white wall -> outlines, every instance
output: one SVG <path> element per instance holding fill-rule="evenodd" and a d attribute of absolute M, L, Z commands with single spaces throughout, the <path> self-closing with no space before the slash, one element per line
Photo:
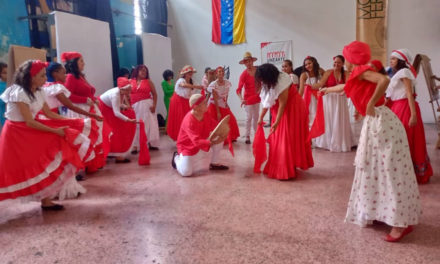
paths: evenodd
<path fill-rule="evenodd" d="M 260 43 L 266 41 L 293 40 L 294 52 L 294 66 L 299 66 L 307 55 L 315 56 L 323 68 L 331 68 L 331 58 L 335 55 L 341 53 L 343 46 L 355 39 L 356 24 L 355 15 L 355 0 L 312 1 L 292 0 L 248 0 L 246 8 L 246 33 L 247 43 L 239 45 L 229 46 L 217 45 L 211 42 L 211 29 L 212 21 L 210 0 L 169 0 L 169 22 L 172 26 L 169 30 L 169 35 L 172 39 L 173 61 L 173 69 L 176 74 L 184 64 L 192 64 L 198 71 L 194 78 L 199 83 L 203 75 L 203 69 L 207 66 L 229 65 L 231 70 L 231 83 L 236 87 L 240 73 L 244 70 L 244 66 L 237 64 L 245 51 L 250 51 L 256 57 L 260 56 Z M 423 52 L 433 59 L 433 72 L 440 76 L 440 55 L 438 49 L 440 42 L 440 16 L 436 13 L 440 8 L 440 1 L 434 0 L 415 1 L 411 0 L 389 0 L 389 18 L 388 22 L 389 50 L 402 47 L 409 48 L 414 53 Z M 421 90 L 427 91 L 421 84 L 417 89 L 420 95 L 418 99 L 421 105 L 424 121 L 433 120 L 431 106 L 426 104 L 426 97 Z M 229 102 L 232 110 L 239 120 L 244 120 L 244 112 L 239 106 L 235 91 L 231 91 Z M 417 83 L 424 84 L 422 80 Z"/>
<path fill-rule="evenodd" d="M 88 82 L 96 88 L 96 97 L 107 90 L 114 87 L 113 82 L 113 78 L 110 42 L 110 34 L 109 23 L 67 13 L 56 11 L 55 14 L 56 42 L 58 61 L 61 62 L 61 53 L 69 51 L 76 51 L 82 54 L 86 65 L 84 71 Z"/>

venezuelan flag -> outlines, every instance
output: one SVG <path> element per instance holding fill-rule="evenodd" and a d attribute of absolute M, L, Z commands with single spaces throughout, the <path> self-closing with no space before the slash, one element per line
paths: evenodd
<path fill-rule="evenodd" d="M 212 42 L 219 44 L 237 44 L 245 42 L 245 0 L 212 0 L 212 14 L 213 18 L 212 29 Z"/>

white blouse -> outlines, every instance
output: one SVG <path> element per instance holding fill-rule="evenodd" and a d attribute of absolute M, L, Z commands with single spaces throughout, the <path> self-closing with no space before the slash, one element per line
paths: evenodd
<path fill-rule="evenodd" d="M 101 95 L 100 98 L 105 105 L 111 108 L 112 108 L 114 115 L 120 119 L 127 121 L 129 118 L 121 113 L 120 110 L 121 104 L 120 89 L 117 87 L 108 90 Z"/>
<path fill-rule="evenodd" d="M 8 87 L 5 91 L 0 97 L 7 105 L 7 110 L 6 108 L 5 116 L 8 120 L 17 122 L 21 122 L 25 121 L 23 117 L 17 104 L 18 102 L 22 102 L 28 105 L 30 109 L 33 119 L 42 108 L 45 102 L 45 97 L 44 92 L 39 89 L 34 94 L 35 99 L 32 99 L 28 96 L 23 88 L 19 85 L 13 84 L 12 86 Z"/>
<path fill-rule="evenodd" d="M 177 94 L 182 97 L 187 98 L 189 99 L 193 93 L 193 89 L 187 88 L 185 88 L 180 85 L 185 84 L 186 84 L 186 80 L 183 78 L 179 78 L 176 83 L 175 86 L 175 90 L 176 94 Z"/>
<path fill-rule="evenodd" d="M 269 89 L 266 87 L 264 85 L 260 93 L 261 101 L 263 109 L 264 108 L 269 108 L 273 106 L 281 93 L 286 89 L 289 89 L 292 83 L 292 81 L 289 75 L 283 72 L 281 72 L 278 77 L 278 81 L 274 88 Z"/>
<path fill-rule="evenodd" d="M 46 103 L 47 103 L 50 109 L 57 108 L 64 105 L 55 97 L 59 94 L 63 94 L 68 98 L 71 94 L 69 90 L 63 85 L 58 83 L 55 83 L 48 86 L 42 88 L 45 94 Z"/>
<path fill-rule="evenodd" d="M 224 80 L 224 84 L 223 85 L 219 85 L 218 81 L 216 80 L 210 83 L 207 89 L 209 93 L 213 93 L 213 90 L 215 90 L 219 97 L 217 103 L 219 107 L 226 108 L 227 106 L 227 98 L 229 93 L 229 89 L 230 89 L 232 85 L 231 84 L 228 80 Z M 209 100 L 209 103 L 215 104 L 213 94 L 211 94 L 211 96 Z"/>
<path fill-rule="evenodd" d="M 415 79 L 414 75 L 412 73 L 409 69 L 405 68 L 404 68 L 395 73 L 394 75 L 391 79 L 389 83 L 388 87 L 386 91 L 386 97 L 388 97 L 393 101 L 402 99 L 407 98 L 406 91 L 406 90 L 403 80 L 402 82 L 402 78 L 407 78 L 411 80 L 411 85 L 413 86 Z"/>
<path fill-rule="evenodd" d="M 289 75 L 292 81 L 292 83 L 297 85 L 299 84 L 299 80 L 298 76 L 292 73 L 289 74 Z"/>

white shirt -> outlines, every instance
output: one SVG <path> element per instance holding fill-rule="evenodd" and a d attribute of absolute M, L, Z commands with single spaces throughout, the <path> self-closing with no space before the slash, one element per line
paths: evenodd
<path fill-rule="evenodd" d="M 101 95 L 100 98 L 105 105 L 113 109 L 113 112 L 115 116 L 122 120 L 127 121 L 129 118 L 121 113 L 120 110 L 121 104 L 120 89 L 117 87 L 108 90 Z"/>
<path fill-rule="evenodd" d="M 17 102 L 22 102 L 28 105 L 30 109 L 33 119 L 42 108 L 45 102 L 45 96 L 43 91 L 37 90 L 34 94 L 35 98 L 33 100 L 29 97 L 21 86 L 14 84 L 12 86 L 8 87 L 5 91 L 0 97 L 7 105 L 5 116 L 8 120 L 12 121 L 21 122 L 25 121 L 18 107 Z"/>
<path fill-rule="evenodd" d="M 193 89 L 187 88 L 182 87 L 181 85 L 186 84 L 186 80 L 183 78 L 179 78 L 176 83 L 175 86 L 175 92 L 180 96 L 189 99 L 193 93 Z"/>
<path fill-rule="evenodd" d="M 292 81 L 289 75 L 283 72 L 281 72 L 278 77 L 278 81 L 275 87 L 268 89 L 267 87 L 263 87 L 260 93 L 261 103 L 263 108 L 269 108 L 273 106 L 281 93 L 286 89 L 289 89 L 292 83 Z"/>
<path fill-rule="evenodd" d="M 402 99 L 407 98 L 406 91 L 406 89 L 403 81 L 402 78 L 407 78 L 411 80 L 411 85 L 413 85 L 415 80 L 415 78 L 411 71 L 407 68 L 403 68 L 396 73 L 394 75 L 391 79 L 389 83 L 388 87 L 386 91 L 386 97 L 388 97 L 392 100 L 394 101 Z"/>
<path fill-rule="evenodd" d="M 292 73 L 289 74 L 289 75 L 292 81 L 292 83 L 297 85 L 299 84 L 299 80 L 298 76 Z"/>
<path fill-rule="evenodd" d="M 228 80 L 224 80 L 224 84 L 223 85 L 219 85 L 218 81 L 216 80 L 210 83 L 207 89 L 209 93 L 213 93 L 214 90 L 215 90 L 218 96 L 219 96 L 217 102 L 218 106 L 224 108 L 228 107 L 227 106 L 227 98 L 229 93 L 229 89 L 230 89 L 232 85 L 231 84 Z M 213 94 L 212 94 L 209 100 L 209 103 L 215 104 Z"/>
<path fill-rule="evenodd" d="M 57 95 L 62 93 L 63 94 L 68 98 L 71 94 L 69 90 L 63 85 L 58 83 L 54 83 L 54 84 L 42 88 L 45 94 L 46 103 L 47 103 L 50 109 L 57 108 L 64 105 L 56 98 Z"/>

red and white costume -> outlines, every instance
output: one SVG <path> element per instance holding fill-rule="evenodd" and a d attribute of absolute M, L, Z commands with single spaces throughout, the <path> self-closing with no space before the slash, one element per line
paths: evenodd
<path fill-rule="evenodd" d="M 401 122 L 389 108 L 384 106 L 384 98 L 379 99 L 375 107 L 375 117 L 366 115 L 367 105 L 375 91 L 377 84 L 357 78 L 366 71 L 374 71 L 367 65 L 361 65 L 354 68 L 344 88 L 347 96 L 349 97 L 360 114 L 365 116 L 355 159 L 355 174 L 345 220 L 347 222 L 365 226 L 373 220 L 377 220 L 394 227 L 404 227 L 417 224 L 421 211 L 418 188 L 409 149 L 405 130 Z M 350 61 L 346 51 L 347 45 L 344 49 L 344 57 Z M 368 57 L 363 63 L 369 62 Z"/>
<path fill-rule="evenodd" d="M 175 85 L 175 92 L 171 98 L 170 102 L 170 106 L 169 110 L 167 128 L 167 133 L 172 140 L 177 141 L 182 121 L 185 116 L 190 110 L 189 99 L 193 93 L 193 89 L 183 87 L 181 85 L 186 83 L 185 78 L 179 78 Z"/>
<path fill-rule="evenodd" d="M 391 101 L 389 106 L 401 121 L 405 129 L 408 141 L 415 172 L 419 183 L 427 183 L 433 174 L 433 172 L 427 151 L 423 121 L 421 115 L 419 105 L 416 101 L 415 103 L 417 119 L 417 123 L 413 128 L 408 125 L 411 116 L 411 112 L 404 83 L 403 83 L 402 78 L 407 78 L 411 81 L 411 85 L 414 85 L 415 77 L 409 69 L 403 68 L 398 71 L 391 79 L 388 87 L 386 96 L 390 98 Z"/>
<path fill-rule="evenodd" d="M 317 147 L 329 150 L 333 152 L 346 152 L 351 151 L 352 143 L 352 138 L 350 120 L 347 99 L 345 95 L 346 94 L 330 93 L 322 97 L 323 103 L 323 108 L 325 124 L 325 133 L 314 140 Z M 325 87 L 332 87 L 344 83 L 344 79 L 338 81 L 335 77 L 333 70 L 326 82 Z"/>
<path fill-rule="evenodd" d="M 7 110 L 5 114 L 7 120 L 2 132 L 0 139 L 0 200 L 13 199 L 21 197 L 26 200 L 39 200 L 56 195 L 62 195 L 61 189 L 67 184 L 76 182 L 74 177 L 79 168 L 83 168 L 83 160 L 89 152 L 90 140 L 77 130 L 70 128 L 65 129 L 65 136 L 61 137 L 55 133 L 41 131 L 27 126 L 17 104 L 19 102 L 27 104 L 34 118 L 42 108 L 45 101 L 43 91 L 37 90 L 34 94 L 35 98 L 30 98 L 25 92 L 23 88 L 17 85 L 12 85 L 2 94 L 1 99 L 7 103 Z M 40 120 L 43 124 L 56 128 L 70 123 L 74 124 L 76 120 Z"/>
<path fill-rule="evenodd" d="M 218 163 L 219 153 L 222 148 L 222 144 L 217 144 L 210 147 L 210 141 L 207 139 L 210 133 L 216 126 L 216 121 L 211 118 L 209 114 L 205 113 L 204 118 L 200 121 L 189 111 L 185 116 L 182 122 L 178 138 L 176 143 L 178 155 L 175 158 L 176 168 L 180 175 L 185 176 L 191 176 L 193 172 L 198 171 L 207 167 L 206 154 L 212 148 L 211 163 Z"/>
<path fill-rule="evenodd" d="M 212 94 L 209 100 L 208 112 L 211 118 L 220 122 L 225 116 L 230 115 L 229 125 L 230 127 L 230 131 L 228 136 L 232 140 L 236 140 L 240 135 L 238 125 L 235 117 L 231 111 L 227 103 L 228 95 L 229 95 L 229 91 L 232 85 L 228 80 L 224 80 L 224 84 L 221 86 L 217 80 L 211 83 L 208 87 L 207 91 Z M 217 117 L 217 113 L 213 93 L 214 90 L 218 96 L 217 103 L 221 116 L 219 120 Z"/>
<path fill-rule="evenodd" d="M 88 83 L 84 77 L 77 78 L 72 74 L 67 74 L 65 86 L 71 93 L 69 97 L 73 104 L 82 109 L 88 112 L 95 113 L 102 116 L 98 106 L 95 103 L 91 106 L 87 104 L 87 99 L 89 98 L 95 102 L 97 98 L 95 96 L 95 88 Z M 106 161 L 106 154 L 104 150 L 103 141 L 103 136 L 108 137 L 108 132 L 104 130 L 104 122 L 96 122 L 98 129 L 98 138 L 94 145 L 95 158 L 86 164 L 87 170 L 89 172 L 94 172 L 103 167 Z M 87 118 L 89 117 L 80 114 L 68 109 L 65 115 L 70 118 Z"/>
<path fill-rule="evenodd" d="M 128 122 L 126 121 L 130 119 L 136 119 L 135 111 L 132 108 L 121 111 L 121 103 L 120 88 L 116 87 L 108 90 L 99 97 L 99 106 L 105 121 L 111 129 L 110 144 L 110 152 L 109 154 L 117 156 L 125 156 L 130 151 L 134 141 L 136 129 L 136 123 Z"/>
<path fill-rule="evenodd" d="M 255 80 L 254 76 L 250 75 L 247 69 L 241 73 L 239 80 L 238 88 L 236 90 L 236 94 L 241 94 L 244 87 L 244 96 L 243 96 L 246 114 L 245 125 L 245 136 L 250 138 L 251 128 L 252 127 L 255 133 L 257 129 L 257 125 L 259 116 L 260 98 L 256 91 L 255 84 Z"/>
<path fill-rule="evenodd" d="M 130 96 L 132 106 L 136 114 L 136 120 L 143 120 L 149 144 L 153 147 L 159 147 L 160 139 L 159 128 L 158 123 L 157 116 L 156 112 L 152 113 L 149 108 L 154 104 L 151 93 L 150 83 L 149 79 L 143 79 L 138 85 L 136 80 L 132 78 L 131 82 L 132 88 Z M 139 127 L 136 131 L 135 144 L 136 147 L 139 147 Z"/>
<path fill-rule="evenodd" d="M 279 105 L 278 98 L 281 93 L 288 89 L 288 99 L 279 124 L 274 133 L 271 134 L 267 140 L 269 144 L 269 151 L 268 160 L 263 171 L 269 178 L 282 179 L 296 178 L 296 174 L 295 170 L 297 167 L 305 170 L 314 166 L 309 138 L 308 117 L 307 110 L 304 102 L 297 90 L 297 87 L 292 82 L 288 74 L 283 72 L 279 74 L 277 85 L 271 89 L 263 88 L 260 94 L 263 108 L 270 108 L 272 116 L 272 124 L 276 120 Z"/>
<path fill-rule="evenodd" d="M 315 119 L 315 118 L 317 111 L 318 94 L 318 90 L 312 88 L 312 85 L 317 83 L 319 82 L 319 78 L 315 77 L 310 77 L 307 71 L 306 73 L 307 77 L 304 89 L 304 99 L 306 102 L 306 106 L 308 110 L 309 116 L 309 128 L 311 128 Z M 308 97 L 310 97 L 310 100 L 307 100 Z"/>

